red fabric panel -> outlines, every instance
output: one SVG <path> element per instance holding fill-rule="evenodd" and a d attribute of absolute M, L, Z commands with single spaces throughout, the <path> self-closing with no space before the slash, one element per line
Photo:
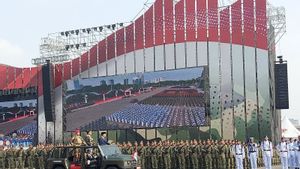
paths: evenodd
<path fill-rule="evenodd" d="M 187 37 L 187 41 L 195 41 L 196 39 L 195 22 L 196 21 L 195 16 L 195 0 L 186 0 L 186 29 Z"/>
<path fill-rule="evenodd" d="M 154 4 L 155 14 L 155 45 L 162 45 L 163 43 L 163 0 L 156 0 Z"/>
<path fill-rule="evenodd" d="M 23 71 L 23 86 L 24 88 L 28 88 L 30 85 L 31 77 L 30 72 L 31 74 L 30 69 L 31 68 L 24 68 Z"/>
<path fill-rule="evenodd" d="M 218 0 L 209 0 L 208 3 L 208 15 L 209 31 L 209 41 L 218 41 Z"/>
<path fill-rule="evenodd" d="M 15 82 L 16 80 L 15 84 L 15 88 L 22 88 L 23 86 L 23 73 L 22 68 L 16 68 L 16 78 Z"/>
<path fill-rule="evenodd" d="M 55 88 L 61 85 L 62 83 L 62 66 L 63 68 L 62 64 L 56 64 L 55 67 L 55 76 L 54 80 L 55 78 L 54 82 L 55 80 L 54 86 Z"/>
<path fill-rule="evenodd" d="M 63 66 L 63 70 L 64 74 L 63 73 L 64 79 L 64 80 L 68 80 L 71 79 L 71 62 L 65 62 Z"/>
<path fill-rule="evenodd" d="M 79 58 L 75 58 L 77 59 L 73 59 L 72 62 L 72 77 L 73 77 L 79 74 Z"/>
<path fill-rule="evenodd" d="M 153 47 L 153 42 L 154 44 L 153 37 L 153 6 L 151 6 L 145 14 L 145 46 L 146 48 Z"/>
<path fill-rule="evenodd" d="M 264 49 L 266 50 L 268 49 L 267 36 L 267 26 L 266 9 L 266 0 L 256 0 L 256 24 L 257 40 L 256 44 L 258 48 Z"/>
<path fill-rule="evenodd" d="M 99 42 L 98 47 L 98 53 L 99 57 L 98 58 L 99 62 L 97 63 L 102 63 L 106 61 L 106 40 L 103 40 Z"/>
<path fill-rule="evenodd" d="M 230 21 L 229 12 L 229 8 L 227 8 L 223 10 L 220 13 L 220 41 L 224 43 L 230 43 Z"/>
<path fill-rule="evenodd" d="M 107 37 L 107 58 L 108 60 L 114 58 L 115 56 L 115 33 L 112 34 Z"/>
<path fill-rule="evenodd" d="M 176 28 L 176 42 L 179 43 L 183 42 L 185 41 L 184 26 L 184 0 L 182 0 L 176 4 L 175 7 L 175 14 L 176 20 L 175 18 Z"/>
<path fill-rule="evenodd" d="M 174 23 L 173 6 L 173 0 L 165 0 L 164 4 L 165 22 L 165 43 L 168 44 L 173 43 L 174 41 Z"/>
<path fill-rule="evenodd" d="M 128 53 L 134 51 L 134 24 L 130 24 L 128 27 L 127 26 L 125 32 L 126 30 L 126 53 Z"/>
<path fill-rule="evenodd" d="M 117 41 L 116 39 L 117 43 L 116 41 L 117 49 L 117 56 L 123 55 L 125 52 L 125 42 L 124 44 L 125 40 L 124 38 L 125 32 L 124 34 L 125 28 L 123 28 L 121 29 L 116 32 L 116 37 Z"/>
<path fill-rule="evenodd" d="M 42 71 L 42 67 L 40 66 L 38 67 L 37 68 L 37 80 L 38 92 L 38 96 L 42 96 L 43 94 L 43 86 Z"/>
<path fill-rule="evenodd" d="M 241 2 L 240 0 L 238 1 L 232 5 L 231 13 L 232 17 L 232 43 L 234 44 L 238 44 L 242 45 L 242 27 L 241 6 Z"/>
<path fill-rule="evenodd" d="M 6 70 L 6 66 L 4 65 L 0 65 L 0 90 L 1 90 L 5 88 L 7 84 L 6 83 L 6 75 L 7 77 Z"/>
<path fill-rule="evenodd" d="M 197 0 L 197 33 L 198 41 L 207 41 L 207 21 L 206 17 L 207 19 L 206 12 L 206 0 Z"/>
<path fill-rule="evenodd" d="M 15 69 L 16 69 L 15 67 L 7 66 L 7 89 L 11 89 L 15 88 Z"/>
<path fill-rule="evenodd" d="M 88 52 L 85 52 L 81 57 L 81 72 L 82 72 L 88 69 Z"/>
<path fill-rule="evenodd" d="M 97 65 L 97 45 L 94 45 L 90 50 L 90 54 L 89 58 L 90 56 L 90 61 L 89 66 L 90 68 Z"/>
<path fill-rule="evenodd" d="M 141 49 L 145 48 L 144 47 L 144 30 L 143 21 L 144 17 L 142 14 L 142 16 L 138 18 L 135 22 L 135 46 L 136 50 Z"/>
<path fill-rule="evenodd" d="M 252 0 L 244 0 L 244 9 L 243 7 L 244 13 L 244 45 L 253 47 L 255 46 L 255 42 L 254 40 L 255 36 L 254 31 L 254 1 Z"/>
<path fill-rule="evenodd" d="M 31 78 L 30 82 L 30 86 L 32 87 L 36 87 L 37 85 L 38 78 L 37 80 L 38 76 L 38 68 L 36 67 L 32 67 L 30 71 L 31 71 L 30 74 L 30 78 Z"/>

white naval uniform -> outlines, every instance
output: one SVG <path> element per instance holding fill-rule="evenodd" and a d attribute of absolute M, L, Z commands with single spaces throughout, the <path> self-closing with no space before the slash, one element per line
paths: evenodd
<path fill-rule="evenodd" d="M 291 168 L 296 166 L 295 159 L 296 158 L 295 155 L 295 151 L 294 142 L 290 142 L 292 143 L 288 143 L 288 166 Z"/>
<path fill-rule="evenodd" d="M 295 161 L 296 165 L 295 167 L 298 167 L 299 169 L 300 165 L 300 141 L 296 141 L 298 142 L 294 142 L 294 146 L 296 151 L 295 152 L 295 157 L 296 157 L 295 159 L 296 163 Z"/>
<path fill-rule="evenodd" d="M 278 147 L 276 147 L 279 152 L 280 152 L 281 166 L 282 169 L 288 169 L 288 144 L 285 142 L 281 142 L 276 146 Z"/>
<path fill-rule="evenodd" d="M 268 169 L 272 169 L 272 161 L 273 153 L 272 142 L 268 141 L 265 141 L 265 139 L 262 143 L 261 147 L 263 155 L 263 159 L 265 168 Z"/>
<path fill-rule="evenodd" d="M 235 157 L 236 169 L 243 169 L 243 160 L 245 157 L 245 152 L 244 147 L 240 144 L 236 144 L 232 146 L 232 151 Z"/>
<path fill-rule="evenodd" d="M 248 143 L 248 157 L 250 161 L 250 168 L 253 169 L 257 169 L 257 162 L 258 154 L 258 150 L 257 146 L 258 147 L 256 143 Z"/>

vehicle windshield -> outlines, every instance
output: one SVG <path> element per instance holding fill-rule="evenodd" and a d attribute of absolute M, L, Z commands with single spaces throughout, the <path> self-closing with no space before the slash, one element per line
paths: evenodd
<path fill-rule="evenodd" d="M 122 154 L 119 148 L 115 145 L 106 145 L 104 146 L 100 146 L 100 148 L 104 156 L 116 155 L 121 154 Z"/>

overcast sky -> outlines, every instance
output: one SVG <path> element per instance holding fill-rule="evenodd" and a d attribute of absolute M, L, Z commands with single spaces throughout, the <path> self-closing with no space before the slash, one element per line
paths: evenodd
<path fill-rule="evenodd" d="M 132 20 L 143 7 L 146 0 L 25 0 L 9 0 L 1 2 L 0 9 L 0 63 L 22 67 L 31 65 L 31 59 L 39 56 L 39 50 L 40 38 L 45 36 L 49 33 L 57 32 L 79 28 L 91 27 L 120 22 L 124 22 Z M 296 0 L 270 0 L 271 3 L 277 6 L 283 6 L 286 8 L 287 22 L 287 33 L 277 46 L 277 55 L 282 55 L 289 61 L 289 79 L 290 101 L 290 109 L 283 112 L 291 118 L 295 118 L 300 120 L 300 103 L 298 103 L 300 94 L 300 75 L 298 74 L 300 71 L 300 56 L 298 40 L 300 40 L 300 25 L 299 21 L 300 15 L 299 9 L 300 1 Z"/>

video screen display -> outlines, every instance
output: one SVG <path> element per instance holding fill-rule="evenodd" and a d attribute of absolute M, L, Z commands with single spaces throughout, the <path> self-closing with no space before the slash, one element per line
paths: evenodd
<path fill-rule="evenodd" d="M 67 113 L 67 117 L 66 121 L 67 131 L 71 131 L 79 128 L 83 130 L 104 130 L 117 129 L 140 128 L 153 128 L 191 126 L 203 126 L 207 125 L 205 104 L 205 90 L 206 72 L 204 67 L 191 68 L 166 71 L 139 73 L 113 76 L 71 80 L 65 82 L 64 87 L 64 109 Z"/>

